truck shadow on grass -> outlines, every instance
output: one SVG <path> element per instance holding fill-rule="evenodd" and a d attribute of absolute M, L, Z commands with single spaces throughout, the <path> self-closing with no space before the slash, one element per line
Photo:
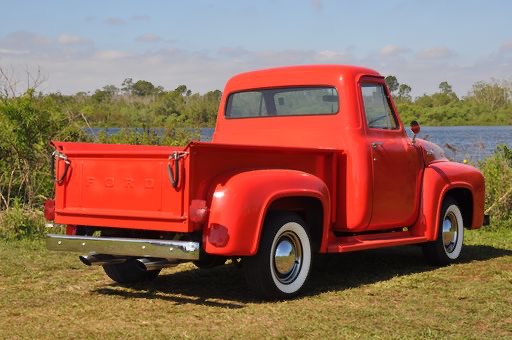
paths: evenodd
<path fill-rule="evenodd" d="M 237 265 L 232 264 L 210 269 L 192 269 L 180 271 L 173 273 L 163 272 L 155 281 L 136 285 L 128 286 L 114 284 L 94 290 L 94 294 L 115 295 L 127 298 L 160 299 L 179 304 L 193 304 L 230 309 L 237 308 L 242 308 L 248 303 L 259 303 L 263 301 L 256 298 L 248 289 L 245 282 L 243 272 Z M 425 263 L 420 247 L 414 246 L 371 250 L 362 252 L 321 256 L 315 260 L 309 280 L 301 296 L 314 296 L 329 291 L 338 291 L 384 281 L 401 276 L 432 271 L 438 269 Z M 477 245 L 466 245 L 459 261 L 461 264 L 479 261 L 484 261 L 505 256 L 512 256 L 512 250 L 502 249 L 489 246 Z"/>

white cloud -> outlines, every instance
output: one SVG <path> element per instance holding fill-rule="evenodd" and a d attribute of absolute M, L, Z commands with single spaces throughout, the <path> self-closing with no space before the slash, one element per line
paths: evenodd
<path fill-rule="evenodd" d="M 150 20 L 150 17 L 146 15 L 134 15 L 128 18 L 116 17 L 109 17 L 104 20 L 105 23 L 112 26 L 120 26 L 128 24 L 129 21 L 136 22 L 146 22 Z"/>
<path fill-rule="evenodd" d="M 311 3 L 313 7 L 317 10 L 321 10 L 323 7 L 323 5 L 322 0 L 311 0 Z"/>
<path fill-rule="evenodd" d="M 383 57 L 394 57 L 399 56 L 410 51 L 408 48 L 401 47 L 396 45 L 388 45 L 386 46 L 385 46 L 379 50 L 379 55 Z"/>
<path fill-rule="evenodd" d="M 67 34 L 61 34 L 57 39 L 58 43 L 59 43 L 63 45 L 73 45 L 87 43 L 88 41 L 80 36 Z"/>
<path fill-rule="evenodd" d="M 150 42 L 148 43 L 158 42 L 162 40 L 160 36 L 153 34 L 148 33 L 140 36 L 135 39 L 136 42 Z"/>
<path fill-rule="evenodd" d="M 314 58 L 315 62 L 326 63 L 334 63 L 345 64 L 350 63 L 354 61 L 354 58 L 351 53 L 343 51 L 341 52 L 329 50 L 321 50 L 323 51 L 316 52 Z"/>
<path fill-rule="evenodd" d="M 45 47 L 51 43 L 51 39 L 47 37 L 29 32 L 23 31 L 18 31 L 8 34 L 0 39 L 0 47 L 10 48 L 15 49 L 32 49 L 36 48 Z"/>
<path fill-rule="evenodd" d="M 18 50 L 12 49 L 0 48 L 0 55 L 3 54 L 20 55 L 27 54 L 30 52 L 27 50 Z"/>
<path fill-rule="evenodd" d="M 270 67 L 301 64 L 328 63 L 335 63 L 344 64 L 354 62 L 354 58 L 350 53 L 343 51 L 321 50 L 323 51 L 307 50 L 283 50 L 279 51 L 267 50 L 265 51 L 247 51 L 239 56 L 236 60 L 239 63 L 247 65 L 252 65 L 256 68 L 265 67 Z"/>
<path fill-rule="evenodd" d="M 427 48 L 420 51 L 417 54 L 418 59 L 429 60 L 435 60 L 446 59 L 455 56 L 455 52 L 452 50 L 446 47 L 434 47 L 430 48 Z"/>
<path fill-rule="evenodd" d="M 151 44 L 136 51 L 130 51 L 118 48 L 99 49 L 91 42 L 80 44 L 71 43 L 83 38 L 63 35 L 56 37 L 46 37 L 27 32 L 16 32 L 0 38 L 0 65 L 5 68 L 14 67 L 23 71 L 27 66 L 33 69 L 40 68 L 48 78 L 44 92 L 60 91 L 67 94 L 83 91 L 93 91 L 107 84 L 119 85 L 124 78 L 144 79 L 171 89 L 181 84 L 185 84 L 194 91 L 204 92 L 216 89 L 222 89 L 226 80 L 236 73 L 256 69 L 288 65 L 324 63 L 351 64 L 366 66 L 374 69 L 385 75 L 396 75 L 399 81 L 410 85 L 414 96 L 437 91 L 440 82 L 448 81 L 459 95 L 465 95 L 476 81 L 486 81 L 493 77 L 500 79 L 507 79 L 512 76 L 512 44 L 505 43 L 489 53 L 487 57 L 472 61 L 465 60 L 463 65 L 460 57 L 452 50 L 446 47 L 414 51 L 403 46 L 388 45 L 373 53 L 356 55 L 351 53 L 352 49 L 340 50 L 251 50 L 241 46 L 223 47 L 216 50 L 191 50 L 176 48 L 155 49 L 155 45 Z"/>
<path fill-rule="evenodd" d="M 94 56 L 95 59 L 104 60 L 113 60 L 125 58 L 130 56 L 130 53 L 118 50 L 103 50 L 95 53 Z"/>
<path fill-rule="evenodd" d="M 508 41 L 508 42 L 503 43 L 500 48 L 500 52 L 509 53 L 507 52 L 512 52 L 512 41 Z"/>
<path fill-rule="evenodd" d="M 252 53 L 248 50 L 242 47 L 221 47 L 218 51 L 219 54 L 227 57 L 234 58 L 238 58 L 246 56 Z"/>
<path fill-rule="evenodd" d="M 150 19 L 150 17 L 146 15 L 135 15 L 131 17 L 130 20 L 135 21 L 149 21 Z"/>
<path fill-rule="evenodd" d="M 126 24 L 126 20 L 122 18 L 116 17 L 110 17 L 105 20 L 105 21 L 108 25 L 117 26 L 124 25 Z"/>

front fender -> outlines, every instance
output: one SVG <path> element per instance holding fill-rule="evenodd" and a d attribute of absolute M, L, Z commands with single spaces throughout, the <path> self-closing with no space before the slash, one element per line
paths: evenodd
<path fill-rule="evenodd" d="M 442 203 L 445 196 L 453 189 L 466 189 L 470 191 L 472 196 L 472 222 L 469 228 L 474 229 L 480 227 L 483 223 L 485 192 L 484 178 L 480 171 L 473 167 L 455 162 L 435 162 L 426 167 L 424 173 L 422 191 L 422 202 L 419 219 L 415 227 L 416 233 L 420 236 L 426 236 L 428 240 L 436 240 L 438 231 L 438 222 L 440 218 Z"/>
<path fill-rule="evenodd" d="M 311 197 L 320 200 L 323 208 L 324 218 L 323 234 L 325 237 L 330 217 L 330 200 L 329 191 L 325 183 L 319 177 L 300 171 L 281 169 L 270 169 L 266 170 L 254 170 L 233 174 L 227 174 L 217 179 L 213 188 L 207 229 L 203 234 L 203 241 L 204 249 L 207 253 L 228 256 L 250 256 L 257 253 L 261 232 L 267 211 L 273 201 L 280 198 L 289 197 Z M 326 243 L 326 238 L 322 237 L 322 244 Z"/>

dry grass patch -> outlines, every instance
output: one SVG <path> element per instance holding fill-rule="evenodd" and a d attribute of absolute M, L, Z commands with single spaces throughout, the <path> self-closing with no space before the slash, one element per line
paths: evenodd
<path fill-rule="evenodd" d="M 467 233 L 467 244 L 460 264 L 442 268 L 434 268 L 425 264 L 417 247 L 406 247 L 378 250 L 326 257 L 316 264 L 304 296 L 291 301 L 265 302 L 255 300 L 247 290 L 242 274 L 235 264 L 209 270 L 199 270 L 188 264 L 164 270 L 159 278 L 151 283 L 129 287 L 112 283 L 98 267 L 89 268 L 82 265 L 76 256 L 46 251 L 41 242 L 0 242 L 0 338 L 170 338 L 259 338 L 263 337 L 352 338 L 425 338 L 440 337 L 483 338 L 512 337 L 512 232 L 493 233 L 480 231 Z"/>

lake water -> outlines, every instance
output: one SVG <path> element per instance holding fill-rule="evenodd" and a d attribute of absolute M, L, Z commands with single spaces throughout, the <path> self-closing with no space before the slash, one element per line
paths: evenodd
<path fill-rule="evenodd" d="M 473 162 L 480 160 L 493 154 L 497 145 L 505 144 L 512 148 L 512 126 L 456 126 L 452 127 L 422 127 L 418 137 L 434 142 L 443 148 L 447 157 L 454 160 L 459 161 L 467 160 Z"/>
<path fill-rule="evenodd" d="M 453 160 L 461 162 L 467 160 L 472 163 L 492 155 L 498 144 L 505 144 L 512 148 L 512 126 L 466 126 L 436 127 L 422 126 L 418 137 L 432 142 L 437 144 L 443 148 L 447 157 Z M 211 141 L 213 134 L 214 128 L 202 128 L 200 134 L 200 141 Z M 119 132 L 120 128 L 106 128 L 107 134 L 114 134 Z M 96 128 L 91 133 L 96 134 L 105 129 Z M 155 129 L 157 134 L 159 129 Z M 412 136 L 408 128 L 408 133 Z M 142 129 L 134 129 L 142 131 Z"/>
<path fill-rule="evenodd" d="M 443 148 L 447 157 L 453 160 L 461 162 L 466 159 L 471 162 L 475 162 L 491 155 L 499 144 L 506 144 L 512 149 L 512 126 L 464 126 L 442 127 L 434 127 L 422 126 L 418 138 L 425 139 L 437 144 Z M 210 128 L 201 129 L 201 141 L 210 141 L 212 137 L 214 129 Z"/>

